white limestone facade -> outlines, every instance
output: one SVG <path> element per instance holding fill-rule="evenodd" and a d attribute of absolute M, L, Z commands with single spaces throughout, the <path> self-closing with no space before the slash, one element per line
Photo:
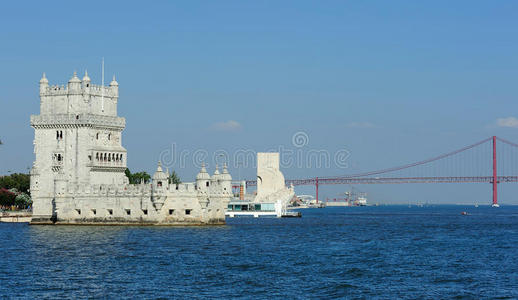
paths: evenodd
<path fill-rule="evenodd" d="M 225 165 L 221 174 L 217 168 L 213 176 L 209 175 L 203 166 L 194 183 L 170 184 L 168 175 L 159 164 L 150 184 L 130 184 L 124 173 L 127 165 L 127 151 L 122 145 L 122 132 L 125 127 L 125 119 L 117 115 L 117 107 L 119 96 L 119 86 L 114 77 L 109 86 L 93 85 L 86 72 L 82 80 L 75 73 L 66 86 L 50 85 L 44 74 L 40 81 L 40 115 L 31 115 L 31 125 L 35 130 L 34 147 L 35 159 L 31 172 L 31 192 L 33 203 L 33 211 L 32 224 L 139 224 L 184 225 L 224 224 L 225 220 L 224 210 L 232 197 L 231 177 Z"/>

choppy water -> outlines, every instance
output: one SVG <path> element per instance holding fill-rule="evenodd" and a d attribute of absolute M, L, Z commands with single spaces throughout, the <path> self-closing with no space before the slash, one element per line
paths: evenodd
<path fill-rule="evenodd" d="M 378 207 L 306 209 L 300 219 L 264 219 L 242 218 L 228 219 L 227 226 L 174 228 L 166 227 L 130 227 L 30 226 L 22 224 L 0 224 L 0 257 L 2 261 L 0 272 L 0 295 L 6 298 L 193 298 L 400 298 L 518 298 L 518 207 L 503 207 L 499 209 L 452 206 L 424 207 Z M 466 210 L 472 215 L 461 217 L 460 212 Z"/>

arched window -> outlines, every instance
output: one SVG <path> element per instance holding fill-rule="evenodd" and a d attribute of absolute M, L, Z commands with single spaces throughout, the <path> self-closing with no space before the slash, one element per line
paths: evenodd
<path fill-rule="evenodd" d="M 97 151 L 96 156 L 96 160 L 99 161 L 99 154 Z"/>
<path fill-rule="evenodd" d="M 119 159 L 119 154 L 116 154 L 116 160 L 118 163 Z"/>
<path fill-rule="evenodd" d="M 158 181 L 157 186 L 160 187 L 162 186 L 162 181 Z"/>
<path fill-rule="evenodd" d="M 108 154 L 104 153 L 104 161 L 108 160 L 107 159 L 107 155 Z"/>
<path fill-rule="evenodd" d="M 59 131 L 56 131 L 56 139 L 59 140 Z"/>
<path fill-rule="evenodd" d="M 120 158 L 121 163 L 123 160 L 123 155 L 121 153 Z"/>
<path fill-rule="evenodd" d="M 59 136 L 60 139 L 64 138 L 63 137 L 62 133 L 64 132 L 60 131 Z"/>
<path fill-rule="evenodd" d="M 108 134 L 108 140 L 111 140 L 111 134 Z"/>
<path fill-rule="evenodd" d="M 98 141 L 99 137 L 99 133 L 96 134 L 96 138 Z"/>
<path fill-rule="evenodd" d="M 206 186 L 209 187 L 209 182 L 206 182 Z"/>

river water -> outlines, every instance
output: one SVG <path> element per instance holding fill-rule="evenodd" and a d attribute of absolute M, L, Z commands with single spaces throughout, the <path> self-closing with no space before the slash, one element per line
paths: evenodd
<path fill-rule="evenodd" d="M 302 210 L 303 217 L 290 219 L 262 218 L 241 218 L 227 219 L 227 225 L 212 227 L 32 226 L 21 224 L 0 224 L 0 256 L 2 260 L 0 271 L 0 296 L 4 298 L 245 298 L 401 298 L 424 299 L 455 298 L 518 298 L 518 207 L 509 206 L 496 209 L 488 207 L 438 206 L 427 207 L 381 206 L 371 207 L 310 209 Z M 465 210 L 469 215 L 460 215 Z"/>

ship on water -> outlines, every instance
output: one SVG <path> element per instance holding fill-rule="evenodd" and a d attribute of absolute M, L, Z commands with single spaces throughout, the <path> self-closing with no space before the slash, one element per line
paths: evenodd
<path fill-rule="evenodd" d="M 331 198 L 326 198 L 326 206 L 367 206 L 367 193 L 359 190 L 351 186 L 351 189 L 345 192 L 343 197 L 334 198 L 330 199 Z"/>

